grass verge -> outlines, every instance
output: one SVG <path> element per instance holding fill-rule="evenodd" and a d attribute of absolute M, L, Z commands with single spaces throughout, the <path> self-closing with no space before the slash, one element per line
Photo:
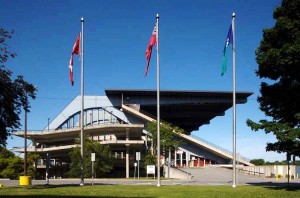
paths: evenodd
<path fill-rule="evenodd" d="M 258 186 L 240 186 L 236 188 L 232 188 L 231 186 L 164 186 L 158 187 L 154 186 L 120 185 L 102 185 L 86 186 L 80 187 L 80 186 L 44 185 L 36 185 L 38 186 L 22 187 L 6 187 L 0 188 L 0 197 L 16 197 L 14 198 L 33 197 L 49 198 L 58 197 L 123 197 L 145 197 L 143 198 L 162 197 L 174 198 L 181 197 L 222 197 L 250 197 L 248 198 L 263 197 L 300 197 L 300 187 Z"/>

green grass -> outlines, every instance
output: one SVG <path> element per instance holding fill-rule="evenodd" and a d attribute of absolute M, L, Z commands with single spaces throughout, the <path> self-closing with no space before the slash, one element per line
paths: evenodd
<path fill-rule="evenodd" d="M 136 185 L 103 185 L 87 186 L 79 187 L 81 186 L 38 185 L 37 186 L 23 187 L 6 187 L 0 188 L 0 197 L 13 197 L 17 198 L 30 197 L 46 197 L 50 198 L 57 197 L 126 197 L 142 197 L 146 198 L 159 197 L 166 197 L 170 198 L 183 197 L 189 197 L 193 198 L 204 197 L 228 197 L 232 198 L 239 197 L 249 197 L 253 198 L 258 197 L 278 197 L 282 198 L 287 197 L 300 197 L 300 187 L 258 186 L 238 186 L 236 189 L 229 186 L 164 186 L 158 187 L 154 186 Z"/>

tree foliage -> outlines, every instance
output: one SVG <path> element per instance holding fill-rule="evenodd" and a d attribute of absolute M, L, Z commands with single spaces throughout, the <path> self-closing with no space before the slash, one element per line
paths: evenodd
<path fill-rule="evenodd" d="M 251 162 L 249 163 L 251 163 L 257 166 L 264 165 L 265 163 L 266 162 L 262 159 L 253 159 L 249 161 Z"/>
<path fill-rule="evenodd" d="M 38 159 L 41 159 L 41 156 L 39 154 L 35 154 L 32 153 L 28 154 L 27 155 L 27 167 L 28 167 L 27 171 L 27 175 L 31 176 L 31 178 L 36 179 L 40 179 L 41 177 L 40 173 L 37 170 L 37 166 L 36 168 L 37 163 L 36 163 Z"/>
<path fill-rule="evenodd" d="M 24 160 L 13 153 L 5 148 L 0 148 L 0 177 L 5 178 L 14 179 L 18 179 L 19 177 L 20 176 L 24 174 Z M 27 175 L 32 177 L 33 178 L 39 178 L 39 175 L 34 165 L 36 160 L 40 158 L 41 157 L 37 154 L 28 154 L 27 161 L 27 166 L 28 168 Z"/>
<path fill-rule="evenodd" d="M 151 152 L 147 152 L 144 158 L 144 166 L 145 170 L 147 167 L 147 165 L 156 165 L 157 163 L 157 155 L 152 155 Z"/>
<path fill-rule="evenodd" d="M 6 144 L 7 137 L 10 136 L 12 131 L 18 129 L 20 126 L 20 114 L 22 110 L 29 111 L 30 107 L 28 97 L 35 99 L 35 95 L 36 87 L 24 80 L 23 76 L 19 75 L 13 81 L 12 76 L 12 71 L 6 69 L 5 65 L 10 58 L 15 58 L 16 54 L 10 51 L 7 43 L 7 39 L 11 39 L 13 32 L 9 32 L 0 27 L 0 91 L 0 146 L 5 146 Z"/>
<path fill-rule="evenodd" d="M 253 159 L 249 161 L 251 162 L 249 163 L 251 163 L 257 166 L 262 166 L 266 165 L 264 166 L 271 165 L 288 165 L 288 161 L 284 161 L 286 160 L 279 162 L 281 161 L 276 161 L 272 162 L 266 161 L 265 163 L 265 160 L 261 159 Z M 298 166 L 300 165 L 300 161 L 296 161 L 291 164 L 291 163 L 289 164 L 294 165 Z"/>
<path fill-rule="evenodd" d="M 91 170 L 92 166 L 91 157 L 91 153 L 95 153 L 94 172 L 96 177 L 99 178 L 104 176 L 110 172 L 112 170 L 113 166 L 113 159 L 111 153 L 110 147 L 107 145 L 103 145 L 98 142 L 92 141 L 89 137 L 85 137 L 84 144 L 84 166 L 85 170 L 84 177 L 91 177 L 92 175 Z M 81 174 L 81 155 L 80 148 L 79 146 L 77 147 L 72 149 L 71 153 L 70 154 L 71 158 L 70 171 L 68 172 L 68 176 L 71 177 L 79 177 Z"/>
<path fill-rule="evenodd" d="M 300 0 L 283 0 L 281 6 L 276 8 L 272 16 L 276 21 L 274 28 L 268 28 L 263 30 L 263 38 L 256 52 L 256 60 L 259 66 L 256 72 L 257 76 L 268 80 L 261 83 L 260 91 L 261 95 L 257 98 L 260 105 L 260 110 L 267 116 L 273 119 L 269 120 L 262 119 L 257 123 L 251 120 L 246 121 L 253 131 L 263 130 L 267 133 L 272 133 L 277 137 L 277 142 L 273 143 L 267 143 L 266 151 L 286 152 L 300 157 L 300 103 L 298 102 L 300 97 Z"/>
<path fill-rule="evenodd" d="M 179 146 L 181 142 L 179 138 L 177 137 L 179 133 L 183 133 L 183 130 L 177 127 L 174 127 L 172 126 L 168 123 L 164 123 L 160 125 L 160 144 L 162 149 L 177 149 Z M 148 122 L 147 125 L 147 129 L 151 134 L 153 142 L 154 147 L 158 146 L 157 145 L 157 122 Z"/>

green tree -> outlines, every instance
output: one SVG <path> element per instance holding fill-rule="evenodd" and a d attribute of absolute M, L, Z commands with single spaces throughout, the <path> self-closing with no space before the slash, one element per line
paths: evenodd
<path fill-rule="evenodd" d="M 3 147 L 2 149 L 0 146 L 0 177 L 4 178 L 17 179 L 19 175 L 23 172 L 23 162 L 21 158 L 20 157 L 16 157 L 13 152 L 10 151 Z"/>
<path fill-rule="evenodd" d="M 11 157 L 9 158 L 8 159 L 8 165 L 1 173 L 1 175 L 3 178 L 18 179 L 19 175 L 20 176 L 23 171 L 23 162 L 21 158 L 19 157 Z"/>
<path fill-rule="evenodd" d="M 249 161 L 251 162 L 249 163 L 251 163 L 257 166 L 264 165 L 265 165 L 265 161 L 262 159 L 253 159 Z"/>
<path fill-rule="evenodd" d="M 110 172 L 112 170 L 113 166 L 113 159 L 111 153 L 110 147 L 107 145 L 103 145 L 98 142 L 92 141 L 89 137 L 85 137 L 84 144 L 84 166 L 85 170 L 84 177 L 88 177 L 87 178 L 92 176 L 91 171 L 90 171 L 92 166 L 91 157 L 91 153 L 95 153 L 94 171 L 97 178 L 98 177 L 99 178 L 104 176 Z M 71 177 L 79 177 L 81 173 L 81 155 L 80 148 L 79 146 L 77 147 L 72 149 L 71 153 L 70 154 L 71 158 L 70 171 L 68 172 L 68 176 Z"/>
<path fill-rule="evenodd" d="M 41 159 L 41 156 L 38 154 L 33 154 L 31 153 L 27 155 L 27 162 L 28 166 L 27 164 L 28 169 L 27 171 L 27 175 L 34 179 L 39 179 L 40 177 L 40 175 L 38 171 L 37 170 L 37 163 L 36 163 L 38 159 Z"/>
<path fill-rule="evenodd" d="M 5 146 L 6 144 L 7 137 L 11 135 L 11 132 L 19 128 L 21 124 L 20 123 L 20 114 L 23 109 L 28 112 L 30 108 L 28 97 L 35 99 L 35 93 L 36 89 L 33 85 L 29 83 L 24 80 L 23 76 L 19 75 L 13 81 L 12 76 L 12 71 L 6 69 L 5 65 L 10 58 L 14 58 L 17 54 L 10 52 L 7 43 L 7 39 L 11 39 L 13 32 L 9 32 L 0 27 L 0 91 L 0 146 Z"/>
<path fill-rule="evenodd" d="M 3 147 L 4 148 L 0 148 L 0 177 L 14 179 L 18 179 L 19 176 L 24 174 L 24 160 L 21 158 L 17 156 L 12 152 Z M 27 174 L 33 178 L 39 178 L 39 175 L 36 168 L 35 163 L 39 158 L 40 160 L 40 155 L 36 154 L 28 154 L 27 161 L 28 172 Z"/>
<path fill-rule="evenodd" d="M 15 154 L 5 148 L 0 148 L 0 177 L 4 178 L 17 179 L 22 174 L 23 170 L 23 160 L 19 157 L 15 156 Z"/>
<path fill-rule="evenodd" d="M 178 139 L 178 134 L 183 133 L 183 130 L 177 127 L 174 127 L 169 124 L 164 122 L 164 123 L 160 125 L 160 141 L 161 149 L 164 150 L 173 149 L 177 149 L 179 146 L 181 142 L 179 138 Z M 147 125 L 147 129 L 151 134 L 153 143 L 153 147 L 156 148 L 157 146 L 157 122 L 148 122 Z"/>
<path fill-rule="evenodd" d="M 271 120 L 262 119 L 257 123 L 251 120 L 246 121 L 253 131 L 263 130 L 267 133 L 272 133 L 277 137 L 277 142 L 273 143 L 267 143 L 266 151 L 285 152 L 296 156 L 300 156 L 300 103 L 298 102 L 300 97 L 300 0 L 283 0 L 281 6 L 276 8 L 273 14 L 273 18 L 277 21 L 273 28 L 268 28 L 263 30 L 263 38 L 256 52 L 256 60 L 259 66 L 256 73 L 259 78 L 263 78 L 267 81 L 261 83 L 260 94 L 258 101 L 260 104 L 260 110 L 264 112 Z"/>
<path fill-rule="evenodd" d="M 154 154 L 153 156 L 151 153 L 152 152 L 147 152 L 144 158 L 144 167 L 146 171 L 147 165 L 156 165 L 157 163 L 157 155 Z"/>

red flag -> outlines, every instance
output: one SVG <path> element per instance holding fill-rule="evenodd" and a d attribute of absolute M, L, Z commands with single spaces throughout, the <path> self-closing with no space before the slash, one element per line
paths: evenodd
<path fill-rule="evenodd" d="M 75 54 L 79 55 L 80 53 L 80 34 L 79 34 L 74 44 L 72 51 L 71 57 L 69 63 L 69 72 L 71 84 L 72 86 L 74 85 L 73 74 L 73 60 L 74 54 Z"/>
<path fill-rule="evenodd" d="M 153 33 L 152 34 L 148 45 L 146 49 L 146 59 L 147 61 L 145 71 L 144 76 L 146 76 L 148 71 L 150 60 L 152 52 L 152 48 L 155 44 L 156 46 L 156 33 L 157 35 L 156 30 L 157 32 L 156 28 L 156 24 L 153 30 Z"/>
<path fill-rule="evenodd" d="M 80 53 L 80 34 L 79 34 L 75 42 L 72 50 L 72 54 L 76 54 L 79 55 Z"/>

